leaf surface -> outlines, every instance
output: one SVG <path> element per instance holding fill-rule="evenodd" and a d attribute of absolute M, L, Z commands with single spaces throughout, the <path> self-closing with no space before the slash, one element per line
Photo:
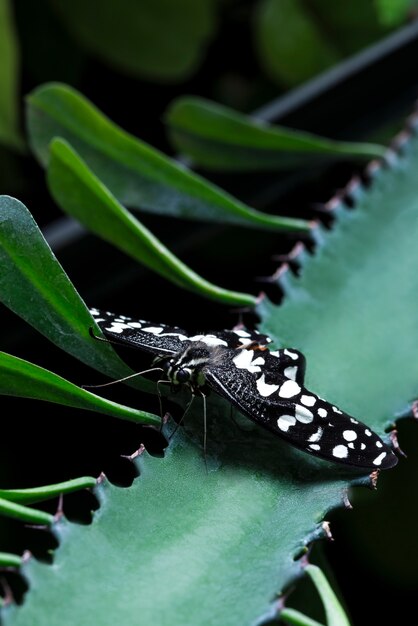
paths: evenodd
<path fill-rule="evenodd" d="M 305 543 L 322 535 L 320 523 L 330 508 L 341 505 L 343 492 L 360 477 L 345 467 L 320 461 L 290 447 L 243 418 L 241 430 L 229 418 L 229 409 L 221 399 L 212 398 L 208 406 L 208 473 L 202 458 L 202 408 L 197 406 L 186 424 L 187 433 L 179 430 L 162 460 L 144 455 L 140 461 L 142 475 L 126 490 L 107 485 L 102 492 L 102 505 L 89 528 L 66 524 L 58 528 L 62 539 L 53 568 L 33 561 L 24 567 L 31 589 L 22 608 L 10 607 L 3 617 L 6 626 L 52 622 L 57 626 L 73 623 L 83 626 L 93 621 L 133 623 L 140 614 L 145 622 L 165 626 L 186 623 L 231 626 L 254 623 L 275 612 L 275 595 L 301 572 L 301 564 L 292 557 L 302 552 Z M 390 168 L 377 170 L 370 190 L 350 186 L 357 202 L 354 211 L 338 204 L 334 229 L 329 233 L 318 229 L 315 255 L 301 254 L 302 277 L 282 279 L 286 294 L 282 307 L 265 300 L 259 307 L 263 331 L 269 332 L 277 343 L 301 349 L 307 356 L 307 386 L 362 420 L 379 434 L 418 395 L 418 360 L 415 353 L 418 342 L 418 245 L 418 140 L 405 145 L 406 157 L 394 159 Z"/>
<path fill-rule="evenodd" d="M 308 133 L 270 124 L 241 114 L 229 108 L 202 98 L 187 96 L 176 99 L 170 106 L 166 115 L 173 143 L 179 151 L 191 157 L 196 165 L 209 169 L 231 171 L 289 169 L 317 164 L 323 158 L 339 158 L 356 157 L 363 158 L 380 157 L 384 155 L 386 149 L 378 144 L 338 142 Z"/>
<path fill-rule="evenodd" d="M 114 378 L 120 378 L 133 373 L 118 356 L 110 344 L 95 340 L 90 336 L 89 328 L 95 328 L 95 335 L 101 334 L 86 306 L 47 243 L 29 211 L 21 202 L 8 196 L 0 196 L 0 301 L 62 349 L 94 368 Z M 150 383 L 138 378 L 132 379 L 132 384 L 145 389 L 154 389 Z"/>

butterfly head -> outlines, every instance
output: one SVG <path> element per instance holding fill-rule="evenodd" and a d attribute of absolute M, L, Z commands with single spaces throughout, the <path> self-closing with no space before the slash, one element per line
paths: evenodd
<path fill-rule="evenodd" d="M 188 346 L 182 351 L 166 359 L 162 362 L 162 366 L 169 380 L 174 386 L 186 384 L 193 389 L 197 389 L 205 384 L 204 368 L 211 362 L 214 349 L 199 341 Z"/>

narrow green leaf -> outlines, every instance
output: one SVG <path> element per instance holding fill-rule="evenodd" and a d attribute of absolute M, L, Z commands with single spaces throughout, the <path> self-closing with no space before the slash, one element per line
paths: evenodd
<path fill-rule="evenodd" d="M 31 504 L 50 499 L 63 494 L 69 493 L 83 489 L 96 487 L 97 482 L 96 478 L 91 477 L 82 477 L 55 484 L 42 486 L 36 488 L 14 489 L 0 490 L 0 498 L 15 502 L 27 504 Z"/>
<path fill-rule="evenodd" d="M 96 327 L 95 333 L 100 336 L 100 332 L 87 308 L 48 245 L 30 213 L 21 202 L 8 196 L 0 196 L 0 301 L 25 320 L 61 348 L 92 367 L 114 378 L 121 378 L 133 373 L 117 355 L 110 344 L 93 340 L 89 333 L 89 328 Z M 132 384 L 141 388 L 151 390 L 152 384 L 138 377 L 132 380 Z"/>
<path fill-rule="evenodd" d="M 286 608 L 281 611 L 280 616 L 280 620 L 292 625 L 299 626 L 324 626 L 317 621 L 308 617 L 302 613 L 294 609 Z"/>
<path fill-rule="evenodd" d="M 130 135 L 114 124 L 88 100 L 72 88 L 59 84 L 48 84 L 35 90 L 28 96 L 27 121 L 31 146 L 40 162 L 46 167 L 49 159 L 49 144 L 56 137 L 61 137 L 69 142 L 98 177 L 121 203 L 126 206 L 154 213 L 176 216 L 181 218 L 236 223 L 243 226 L 292 231 L 304 233 L 310 232 L 310 225 L 305 221 L 264 214 L 251 208 L 153 148 Z"/>
<path fill-rule="evenodd" d="M 0 83 L 1 87 L 0 92 L 0 142 L 19 150 L 23 149 L 23 141 L 18 130 L 19 108 L 18 93 L 19 71 L 19 54 L 18 43 L 12 15 L 12 3 L 7 0 L 0 0 Z"/>
<path fill-rule="evenodd" d="M 21 566 L 23 561 L 22 558 L 17 555 L 9 553 L 0 552 L 0 567 L 15 567 L 17 568 Z M 0 607 L 2 604 L 2 598 L 0 598 Z"/>
<path fill-rule="evenodd" d="M 214 11 L 216 3 L 212 0 L 178 0 L 174 3 L 169 0 L 91 0 L 87 3 L 82 0 L 73 0 L 70 5 L 64 0 L 51 0 L 52 6 L 61 17 L 66 27 L 86 49 L 111 65 L 127 73 L 157 81 L 170 82 L 185 80 L 195 71 L 214 28 Z"/>
<path fill-rule="evenodd" d="M 0 351 L 0 394 L 43 400 L 72 407 L 94 411 L 139 423 L 159 426 L 161 422 L 160 418 L 153 414 L 128 407 L 103 398 L 77 386 L 63 378 L 49 371 L 34 364 Z"/>
<path fill-rule="evenodd" d="M 321 569 L 314 565 L 308 564 L 305 569 L 315 585 L 323 603 L 325 611 L 327 623 L 327 626 L 350 626 L 350 623 L 338 599 L 327 580 Z"/>
<path fill-rule="evenodd" d="M 0 515 L 13 518 L 27 523 L 45 525 L 51 525 L 54 521 L 54 516 L 43 511 L 39 511 L 5 499 L 0 498 Z"/>
<path fill-rule="evenodd" d="M 186 96 L 178 98 L 169 107 L 166 118 L 170 128 L 170 135 L 175 146 L 179 151 L 190 156 L 197 165 L 216 170 L 244 170 L 287 169 L 306 166 L 317 162 L 321 157 L 328 158 L 361 157 L 359 158 L 383 157 L 386 149 L 378 144 L 338 142 L 308 133 L 270 124 L 238 113 L 226 107 L 202 98 Z"/>
<path fill-rule="evenodd" d="M 48 184 L 54 198 L 64 211 L 78 220 L 90 230 L 119 248 L 133 258 L 182 288 L 188 289 L 210 298 L 229 304 L 249 306 L 255 306 L 256 298 L 250 295 L 226 290 L 210 283 L 195 273 L 170 252 L 149 230 L 121 205 L 68 144 L 64 140 L 56 139 L 51 143 L 51 157 L 48 168 Z"/>

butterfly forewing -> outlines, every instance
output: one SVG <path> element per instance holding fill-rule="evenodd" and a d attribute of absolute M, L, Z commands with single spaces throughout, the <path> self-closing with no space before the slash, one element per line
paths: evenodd
<path fill-rule="evenodd" d="M 295 378 L 285 377 L 280 369 L 286 370 L 288 366 L 286 360 L 281 365 L 272 365 L 271 354 L 263 351 L 254 351 L 251 360 L 247 360 L 246 366 L 232 353 L 230 362 L 207 368 L 206 376 L 208 384 L 220 394 L 225 397 L 245 415 L 260 425 L 297 447 L 325 459 L 365 468 L 384 468 L 393 466 L 397 461 L 396 457 L 387 445 L 372 431 L 365 425 L 306 389 L 302 384 L 303 377 L 294 369 Z M 299 356 L 294 362 L 300 359 L 299 352 L 292 350 L 292 354 Z"/>
<path fill-rule="evenodd" d="M 94 308 L 89 311 L 104 334 L 109 338 L 119 343 L 124 344 L 163 356 L 164 354 L 168 355 L 175 354 L 185 349 L 190 342 L 202 341 L 208 345 L 217 345 L 235 349 L 242 345 L 252 344 L 265 345 L 271 341 L 269 337 L 256 331 L 248 331 L 244 329 L 218 331 L 210 333 L 191 335 L 181 328 L 132 318 L 124 315 L 116 315 L 110 312 L 105 312 Z"/>
<path fill-rule="evenodd" d="M 152 322 L 136 319 L 126 316 L 119 316 L 109 312 L 105 312 L 97 309 L 89 309 L 92 316 L 106 337 L 118 343 L 150 352 L 158 356 L 171 355 L 175 354 L 184 349 L 188 344 L 189 338 L 186 332 L 180 328 Z"/>

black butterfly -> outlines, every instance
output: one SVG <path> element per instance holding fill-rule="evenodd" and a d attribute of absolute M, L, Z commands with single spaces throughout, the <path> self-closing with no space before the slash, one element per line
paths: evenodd
<path fill-rule="evenodd" d="M 102 311 L 91 309 L 91 314 L 107 338 L 149 352 L 156 356 L 159 364 L 173 386 L 186 384 L 194 394 L 200 394 L 205 385 L 227 399 L 247 417 L 298 448 L 328 460 L 362 468 L 387 469 L 397 464 L 397 457 L 379 437 L 365 425 L 303 387 L 305 368 L 305 359 L 302 353 L 293 349 L 269 350 L 270 338 L 256 331 L 240 330 L 225 330 L 203 335 L 191 336 L 180 328 L 159 324 Z"/>

